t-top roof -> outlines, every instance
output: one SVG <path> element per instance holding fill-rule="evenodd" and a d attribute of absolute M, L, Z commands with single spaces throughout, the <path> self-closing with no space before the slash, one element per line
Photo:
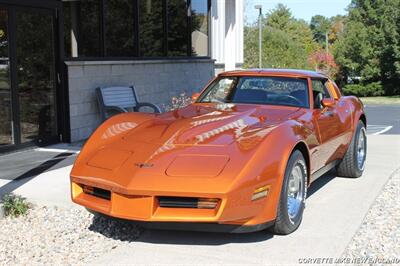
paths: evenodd
<path fill-rule="evenodd" d="M 328 78 L 323 74 L 318 72 L 306 70 L 292 69 L 250 69 L 246 70 L 241 70 L 229 71 L 218 74 L 221 76 L 246 76 L 250 75 L 263 76 L 263 75 L 270 76 L 278 76 L 299 77 L 324 78 Z"/>

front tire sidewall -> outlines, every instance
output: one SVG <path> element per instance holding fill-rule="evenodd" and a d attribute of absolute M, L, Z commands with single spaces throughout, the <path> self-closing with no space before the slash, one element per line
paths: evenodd
<path fill-rule="evenodd" d="M 295 151 L 291 156 L 286 167 L 284 181 L 281 194 L 280 210 L 280 215 L 282 215 L 282 222 L 286 228 L 285 233 L 290 233 L 296 230 L 299 226 L 302 220 L 303 213 L 305 206 L 305 201 L 307 194 L 307 167 L 303 156 L 300 151 Z M 304 196 L 303 200 L 300 206 L 300 208 L 296 216 L 291 219 L 289 216 L 288 211 L 287 203 L 288 199 L 289 179 L 292 170 L 296 165 L 300 165 L 303 171 L 303 183 L 302 192 Z"/>
<path fill-rule="evenodd" d="M 353 152 L 354 156 L 353 157 L 354 163 L 356 170 L 356 176 L 359 177 L 362 175 L 365 168 L 366 159 L 367 155 L 367 140 L 364 123 L 360 122 L 357 127 L 357 129 L 354 142 L 353 145 Z M 361 170 L 358 164 L 358 144 L 360 136 L 363 132 L 364 133 L 365 149 L 365 155 L 363 166 L 363 167 Z"/>

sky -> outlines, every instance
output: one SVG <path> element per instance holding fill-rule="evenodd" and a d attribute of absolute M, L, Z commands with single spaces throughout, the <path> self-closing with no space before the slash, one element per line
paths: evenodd
<path fill-rule="evenodd" d="M 351 0 L 283 0 L 279 1 L 271 0 L 245 0 L 245 14 L 246 22 L 251 23 L 256 21 L 258 16 L 258 11 L 253 7 L 256 5 L 261 4 L 263 8 L 262 9 L 263 14 L 265 14 L 276 6 L 277 4 L 281 3 L 287 6 L 291 11 L 294 17 L 297 18 L 303 19 L 309 22 L 312 16 L 317 15 L 321 15 L 329 17 L 334 16 L 339 14 L 343 15 L 346 14 L 346 7 L 350 4 Z"/>

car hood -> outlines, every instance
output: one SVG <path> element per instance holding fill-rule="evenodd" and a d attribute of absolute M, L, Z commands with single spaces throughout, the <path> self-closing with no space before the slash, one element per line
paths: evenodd
<path fill-rule="evenodd" d="M 267 129 L 275 126 L 283 121 L 288 120 L 290 116 L 300 108 L 289 107 L 239 104 L 194 104 L 189 106 L 175 111 L 162 114 L 151 120 L 138 125 L 122 138 L 126 141 L 134 141 L 163 144 L 191 145 L 206 146 L 226 146 L 247 136 L 257 134 L 261 136 Z"/>
<path fill-rule="evenodd" d="M 244 165 L 251 161 L 253 155 L 259 145 L 274 128 L 294 115 L 298 108 L 288 107 L 253 105 L 213 104 L 194 104 L 181 109 L 158 115 L 141 123 L 134 123 L 113 125 L 103 133 L 103 137 L 124 131 L 123 137 L 117 138 L 107 144 L 80 155 L 72 171 L 71 176 L 84 178 L 77 181 L 84 183 L 90 181 L 111 185 L 113 189 L 120 188 L 131 193 L 149 193 L 153 191 L 163 191 L 164 194 L 189 191 L 201 193 L 208 191 L 220 192 L 229 188 L 237 175 L 244 169 Z M 209 182 L 204 182 L 205 177 Z"/>

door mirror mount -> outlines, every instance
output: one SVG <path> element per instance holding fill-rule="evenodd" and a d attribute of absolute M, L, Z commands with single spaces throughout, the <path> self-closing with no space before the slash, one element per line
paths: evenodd
<path fill-rule="evenodd" d="M 321 104 L 324 108 L 331 107 L 333 107 L 335 104 L 335 100 L 331 98 L 324 98 L 323 100 L 322 98 Z"/>
<path fill-rule="evenodd" d="M 199 98 L 200 94 L 201 93 L 193 93 L 191 97 L 192 101 L 193 102 L 194 102 Z"/>

